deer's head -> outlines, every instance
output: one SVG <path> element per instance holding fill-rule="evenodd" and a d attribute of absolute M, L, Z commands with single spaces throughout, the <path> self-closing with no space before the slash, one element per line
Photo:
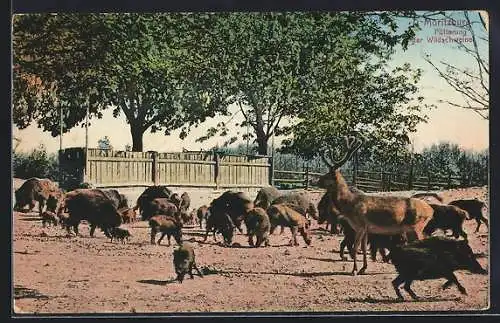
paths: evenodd
<path fill-rule="evenodd" d="M 361 139 L 354 136 L 348 136 L 344 137 L 346 144 L 347 150 L 343 157 L 337 160 L 335 159 L 331 150 L 323 152 L 321 156 L 324 163 L 329 167 L 329 171 L 325 174 L 320 177 L 317 183 L 319 187 L 327 189 L 336 188 L 339 182 L 345 182 L 339 170 L 341 166 L 345 164 L 352 156 L 364 143 L 364 138 Z"/>

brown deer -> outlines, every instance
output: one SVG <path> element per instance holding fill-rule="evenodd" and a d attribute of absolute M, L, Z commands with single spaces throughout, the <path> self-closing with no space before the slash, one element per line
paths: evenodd
<path fill-rule="evenodd" d="M 356 255 L 361 244 L 363 255 L 363 266 L 358 273 L 356 257 L 354 259 L 353 275 L 364 273 L 367 267 L 367 233 L 390 235 L 403 234 L 408 239 L 410 234 L 416 235 L 419 240 L 424 237 L 423 229 L 433 216 L 433 208 L 421 199 L 388 196 L 384 197 L 363 195 L 351 191 L 339 169 L 364 143 L 364 139 L 360 139 L 353 136 L 345 137 L 348 152 L 338 161 L 334 161 L 332 154 L 327 158 L 325 152 L 321 156 L 324 162 L 329 166 L 330 170 L 327 174 L 320 176 L 318 183 L 319 187 L 327 189 L 327 193 L 331 195 L 332 202 L 337 206 L 343 218 L 349 223 L 356 233 L 353 249 L 353 255 Z"/>

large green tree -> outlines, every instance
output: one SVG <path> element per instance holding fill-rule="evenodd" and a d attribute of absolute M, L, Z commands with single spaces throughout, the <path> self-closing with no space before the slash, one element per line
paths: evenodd
<path fill-rule="evenodd" d="M 396 44 L 402 44 L 404 48 L 414 32 L 414 24 L 405 30 L 399 30 L 395 22 L 395 15 L 388 13 L 369 13 L 343 12 L 331 13 L 309 12 L 297 12 L 295 13 L 234 13 L 221 16 L 213 28 L 208 30 L 202 49 L 208 52 L 205 56 L 210 58 L 206 66 L 213 66 L 214 72 L 212 76 L 226 91 L 239 108 L 245 120 L 240 126 L 250 126 L 260 154 L 266 154 L 268 140 L 275 133 L 280 135 L 284 118 L 297 116 L 304 112 L 327 103 L 330 93 L 341 81 L 337 75 L 344 75 L 347 68 L 353 64 L 357 66 L 364 62 L 384 60 L 390 56 Z M 225 136 L 228 125 L 221 121 L 217 127 L 213 129 L 202 140 L 217 134 L 217 130 Z"/>
<path fill-rule="evenodd" d="M 199 27 L 212 18 L 210 14 L 42 14 L 16 16 L 14 20 L 14 123 L 22 129 L 35 121 L 42 128 L 55 136 L 59 134 L 59 111 L 63 110 L 64 132 L 83 122 L 88 106 L 91 116 L 102 117 L 102 111 L 111 107 L 115 117 L 123 112 L 130 127 L 133 151 L 143 151 L 142 135 L 149 129 L 153 132 L 163 130 L 167 136 L 172 130 L 182 128 L 181 136 L 185 136 L 190 126 L 204 121 L 206 117 L 214 116 L 218 109 L 224 109 L 224 102 L 219 102 L 216 96 L 210 97 L 210 88 L 202 88 L 209 83 L 199 82 L 203 65 L 192 58 L 193 46 L 197 46 Z"/>
<path fill-rule="evenodd" d="M 404 147 L 409 144 L 409 133 L 415 131 L 417 124 L 426 120 L 423 98 L 417 96 L 420 70 L 412 70 L 408 64 L 391 70 L 384 64 L 372 64 L 364 63 L 357 65 L 350 65 L 345 69 L 343 74 L 337 76 L 343 82 L 338 82 L 331 92 L 323 94 L 329 96 L 329 100 L 324 103 L 306 111 L 298 116 L 297 121 L 286 130 L 290 137 L 284 141 L 284 150 L 296 153 L 306 158 L 310 158 L 327 153 L 328 158 L 332 160 L 338 160 L 345 154 L 344 135 L 363 136 L 369 155 L 377 156 L 384 162 L 391 163 L 398 159 L 398 153 L 404 153 L 408 150 Z"/>

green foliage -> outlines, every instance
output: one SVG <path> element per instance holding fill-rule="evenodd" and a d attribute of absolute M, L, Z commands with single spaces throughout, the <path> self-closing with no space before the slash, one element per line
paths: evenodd
<path fill-rule="evenodd" d="M 416 156 L 416 164 L 415 169 L 422 174 L 430 173 L 446 177 L 450 175 L 454 177 L 460 177 L 461 185 L 483 185 L 487 183 L 488 176 L 488 150 L 480 152 L 475 152 L 461 148 L 457 144 L 453 144 L 448 142 L 442 142 L 424 149 L 421 153 Z"/>
<path fill-rule="evenodd" d="M 204 121 L 206 117 L 214 115 L 222 104 L 208 95 L 205 83 L 200 81 L 200 72 L 203 67 L 195 58 L 199 58 L 194 49 L 198 44 L 200 29 L 212 15 L 206 14 L 78 14 L 58 13 L 15 16 L 13 25 L 14 69 L 14 99 L 13 120 L 18 127 L 24 128 L 35 121 L 45 130 L 55 136 L 59 135 L 59 115 L 62 107 L 65 132 L 84 121 L 87 105 L 92 117 L 102 118 L 102 110 L 112 107 L 114 116 L 124 113 L 131 128 L 134 151 L 142 150 L 142 135 L 148 128 L 153 132 L 163 130 L 167 136 L 172 130 L 181 128 L 181 137 L 185 137 L 191 125 Z"/>
<path fill-rule="evenodd" d="M 267 154 L 267 142 L 272 135 L 282 133 L 281 122 L 285 117 L 289 118 L 300 115 L 311 109 L 318 109 L 328 104 L 334 91 L 339 91 L 349 86 L 357 86 L 344 78 L 350 71 L 350 66 L 360 66 L 372 60 L 377 61 L 388 59 L 395 45 L 406 41 L 412 34 L 407 31 L 400 32 L 396 30 L 394 16 L 388 13 L 382 14 L 346 13 L 293 12 L 295 13 L 234 13 L 222 15 L 216 21 L 215 27 L 207 31 L 206 37 L 201 50 L 207 58 L 206 64 L 209 78 L 216 81 L 230 96 L 240 109 L 245 118 L 240 127 L 251 126 L 260 154 Z M 218 133 L 224 135 L 226 125 L 220 125 L 210 130 L 208 134 L 200 139 L 204 140 Z M 373 92 L 362 92 L 366 89 L 360 89 L 361 93 L 365 96 Z M 415 26 L 411 25 L 408 30 L 412 30 Z"/>
<path fill-rule="evenodd" d="M 346 152 L 344 136 L 349 135 L 364 136 L 365 142 L 359 153 L 384 163 L 393 163 L 407 153 L 406 148 L 409 143 L 409 133 L 414 132 L 417 124 L 428 120 L 423 110 L 429 106 L 422 104 L 423 98 L 416 96 L 418 92 L 417 84 L 420 78 L 420 71 L 411 69 L 408 63 L 391 71 L 387 71 L 387 65 L 380 63 L 372 64 L 365 63 L 357 65 L 351 65 L 336 76 L 343 80 L 328 94 L 329 98 L 325 103 L 312 108 L 305 111 L 298 116 L 298 121 L 283 132 L 294 136 L 284 140 L 284 151 L 293 152 L 309 159 L 328 152 L 331 160 L 339 160 Z"/>
<path fill-rule="evenodd" d="M 57 156 L 54 154 L 48 154 L 44 146 L 41 145 L 28 153 L 14 152 L 12 161 L 13 165 L 13 171 L 14 177 L 25 179 L 32 178 L 30 177 L 47 178 L 56 181 L 58 180 L 59 173 Z"/>

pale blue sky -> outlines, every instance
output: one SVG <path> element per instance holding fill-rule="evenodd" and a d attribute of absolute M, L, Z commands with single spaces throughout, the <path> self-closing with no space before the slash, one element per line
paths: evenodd
<path fill-rule="evenodd" d="M 488 148 L 488 121 L 483 119 L 474 112 L 451 107 L 437 101 L 441 99 L 462 103 L 461 97 L 442 80 L 427 62 L 422 59 L 424 53 L 430 54 L 435 61 L 443 60 L 458 66 L 475 67 L 474 62 L 469 56 L 458 50 L 452 44 L 434 43 L 429 43 L 427 38 L 436 34 L 436 29 L 458 30 L 456 27 L 435 27 L 422 25 L 422 30 L 418 32 L 417 37 L 422 38 L 422 42 L 410 46 L 407 51 L 397 50 L 391 65 L 400 65 L 408 61 L 413 67 L 422 69 L 423 73 L 420 85 L 420 94 L 425 98 L 426 103 L 438 105 L 435 109 L 429 111 L 429 123 L 418 125 L 418 131 L 413 137 L 416 149 L 420 150 L 424 147 L 442 141 L 450 141 L 458 144 L 467 149 L 480 150 Z M 222 144 L 226 139 L 217 137 L 203 143 L 196 143 L 195 139 L 203 135 L 207 129 L 223 119 L 219 117 L 208 121 L 197 128 L 193 129 L 185 140 L 179 140 L 177 130 L 167 137 L 160 133 L 152 134 L 147 131 L 143 136 L 144 150 L 171 151 L 179 151 L 183 147 L 190 150 L 197 150 L 201 148 L 209 148 L 217 144 Z M 124 149 L 124 145 L 132 143 L 129 127 L 122 113 L 119 118 L 113 118 L 109 109 L 101 120 L 92 120 L 89 130 L 89 147 L 95 147 L 99 138 L 107 135 L 115 149 Z M 28 151 L 36 147 L 40 144 L 44 144 L 49 152 L 56 152 L 59 148 L 59 137 L 53 138 L 34 124 L 22 131 L 13 126 L 13 134 L 22 140 L 17 150 Z M 63 135 L 63 148 L 85 146 L 85 128 L 77 127 Z M 471 18 L 475 21 L 480 21 L 477 12 L 470 12 Z M 238 114 L 233 120 L 234 123 L 240 122 L 242 117 Z M 487 48 L 481 47 L 483 55 L 487 55 Z M 480 31 L 481 25 L 477 23 L 476 28 Z M 245 130 L 234 128 L 234 132 Z M 400 20 L 400 24 L 405 24 L 404 20 Z M 277 144 L 281 139 L 277 138 Z"/>

